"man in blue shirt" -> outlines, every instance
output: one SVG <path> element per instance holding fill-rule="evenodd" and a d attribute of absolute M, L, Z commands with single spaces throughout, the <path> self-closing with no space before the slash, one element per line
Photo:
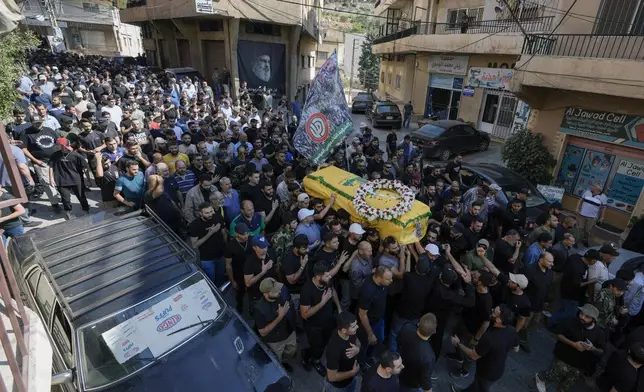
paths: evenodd
<path fill-rule="evenodd" d="M 315 210 L 303 208 L 298 211 L 298 219 L 300 222 L 297 227 L 295 231 L 295 235 L 303 234 L 306 235 L 309 241 L 309 251 L 313 250 L 319 246 L 321 239 L 321 233 L 318 224 L 314 222 L 314 218 Z"/>
<path fill-rule="evenodd" d="M 140 207 L 144 192 L 145 192 L 145 181 L 143 173 L 139 171 L 139 167 L 138 162 L 129 160 L 126 164 L 126 173 L 118 178 L 115 186 L 114 195 L 115 199 L 127 206 L 136 209 Z"/>
<path fill-rule="evenodd" d="M 524 254 L 523 259 L 524 265 L 529 265 L 533 264 L 538 261 L 540 255 L 548 249 L 552 247 L 553 237 L 548 233 L 544 232 L 539 235 L 534 243 L 527 248 Z"/>
<path fill-rule="evenodd" d="M 249 200 L 244 200 L 241 205 L 241 213 L 233 219 L 230 225 L 229 231 L 230 236 L 234 238 L 236 234 L 235 228 L 237 224 L 242 223 L 246 224 L 248 228 L 248 233 L 250 237 L 262 235 L 264 231 L 264 219 L 260 213 L 255 212 L 253 203 Z"/>

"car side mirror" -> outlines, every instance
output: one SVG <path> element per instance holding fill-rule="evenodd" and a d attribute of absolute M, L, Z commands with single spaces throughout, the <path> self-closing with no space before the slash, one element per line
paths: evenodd
<path fill-rule="evenodd" d="M 70 369 L 65 370 L 65 371 L 52 375 L 51 382 L 52 386 L 72 383 L 74 380 L 74 375 L 72 370 Z"/>

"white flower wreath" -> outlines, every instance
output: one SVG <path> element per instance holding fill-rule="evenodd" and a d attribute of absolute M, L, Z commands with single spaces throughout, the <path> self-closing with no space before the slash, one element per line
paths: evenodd
<path fill-rule="evenodd" d="M 386 220 L 391 220 L 403 215 L 412 209 L 415 197 L 414 192 L 408 187 L 399 181 L 395 180 L 380 179 L 370 181 L 361 185 L 356 191 L 353 200 L 354 206 L 358 214 L 369 221 L 373 221 L 377 219 Z M 385 209 L 381 209 L 370 206 L 366 201 L 367 195 L 373 195 L 377 189 L 387 189 L 398 193 L 402 201 L 392 207 Z"/>

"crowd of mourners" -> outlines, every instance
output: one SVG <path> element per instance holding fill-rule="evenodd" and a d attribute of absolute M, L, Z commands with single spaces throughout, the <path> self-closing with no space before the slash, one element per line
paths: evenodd
<path fill-rule="evenodd" d="M 233 93 L 229 70 L 217 70 L 206 80 L 150 72 L 147 68 L 113 64 L 108 58 L 33 52 L 15 85 L 20 98 L 6 127 L 14 160 L 32 199 L 45 194 L 54 212 L 74 220 L 71 194 L 76 196 L 84 213 L 90 213 L 87 192 L 100 188 L 101 208 L 150 209 L 197 251 L 203 272 L 218 286 L 230 284 L 238 311 L 253 320 L 255 329 L 288 371 L 297 353 L 305 368 L 324 377 L 325 391 L 356 391 L 361 378 L 362 392 L 437 391 L 436 360 L 444 354 L 455 380 L 467 378 L 475 361 L 475 376 L 465 391 L 488 391 L 503 376 L 507 356 L 521 349 L 531 354 L 530 336 L 542 322 L 556 335 L 553 364 L 534 376 L 537 390 L 544 392 L 547 384 L 556 385 L 557 391 L 569 391 L 582 380 L 603 392 L 632 392 L 644 389 L 639 370 L 644 362 L 644 331 L 641 310 L 644 299 L 644 275 L 624 268 L 611 275 L 608 268 L 620 251 L 612 243 L 580 252 L 592 225 L 603 213 L 601 189 L 589 189 L 581 200 L 576 213 L 566 213 L 556 202 L 532 223 L 526 216 L 529 188 L 507 194 L 496 184 L 480 182 L 468 187 L 463 184 L 460 155 L 443 167 L 424 166 L 422 156 L 407 136 L 400 140 L 395 129 L 387 135 L 383 152 L 380 141 L 364 123 L 319 166 L 313 166 L 290 144 L 298 125 L 303 105 L 262 89 L 250 91 L 244 83 Z M 305 175 L 330 164 L 367 179 L 382 178 L 401 181 L 417 193 L 416 199 L 432 207 L 427 233 L 419 242 L 405 245 L 359 222 L 335 204 L 336 194 L 325 200 L 309 196 L 302 185 Z M 31 217 L 29 204 L 3 209 L 0 221 L 4 239 L 24 233 L 24 227 L 39 225 Z M 0 201 L 12 198 L 12 183 L 2 167 Z"/>

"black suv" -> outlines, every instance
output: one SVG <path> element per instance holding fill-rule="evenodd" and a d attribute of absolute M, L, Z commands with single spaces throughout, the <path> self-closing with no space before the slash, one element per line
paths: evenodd
<path fill-rule="evenodd" d="M 290 388 L 290 381 L 276 358 L 258 338 L 241 316 L 224 301 L 220 292 L 195 264 L 196 254 L 153 213 L 139 211 L 119 216 L 107 212 L 31 231 L 10 241 L 8 251 L 22 295 L 29 307 L 38 313 L 47 331 L 53 350 L 53 391 L 210 391 L 219 389 L 233 392 L 264 391 L 275 382 Z"/>
<path fill-rule="evenodd" d="M 381 126 L 387 126 L 400 129 L 402 125 L 402 115 L 398 106 L 394 103 L 390 101 L 376 101 L 369 110 L 366 111 L 366 117 L 371 121 L 374 128 Z"/>
<path fill-rule="evenodd" d="M 359 113 L 357 112 L 365 113 L 370 110 L 371 107 L 376 99 L 374 97 L 371 93 L 364 92 L 360 92 L 355 97 L 352 102 L 352 113 Z"/>

